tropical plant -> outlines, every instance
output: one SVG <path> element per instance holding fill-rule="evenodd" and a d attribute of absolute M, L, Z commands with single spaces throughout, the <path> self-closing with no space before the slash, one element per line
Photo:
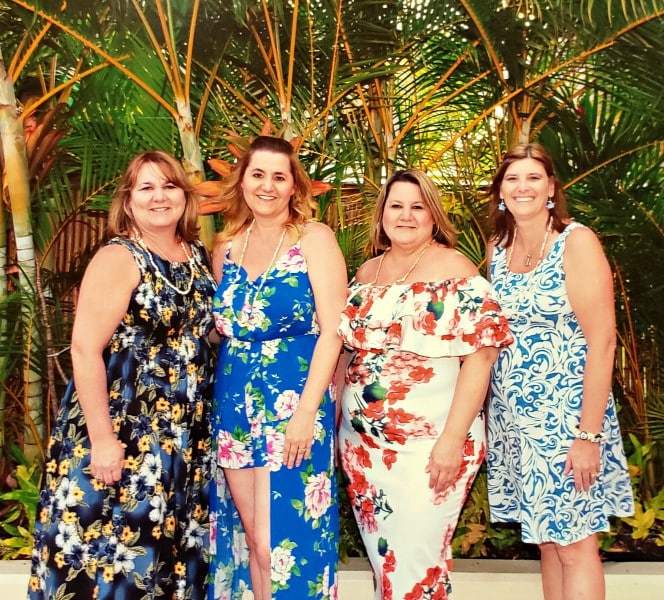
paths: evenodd
<path fill-rule="evenodd" d="M 49 382 L 57 378 L 57 366 L 46 359 L 66 349 L 70 312 L 81 271 L 99 238 L 96 231 L 118 175 L 132 154 L 147 147 L 165 148 L 182 157 L 194 180 L 215 175 L 204 159 L 233 160 L 233 142 L 259 133 L 266 122 L 274 123 L 276 133 L 295 140 L 312 178 L 333 184 L 334 190 L 318 197 L 320 216 L 334 227 L 348 261 L 350 275 L 367 254 L 368 216 L 384 178 L 397 168 L 413 166 L 426 170 L 441 187 L 445 204 L 460 232 L 461 249 L 481 266 L 487 231 L 482 193 L 505 147 L 519 139 L 539 139 L 554 153 L 558 173 L 566 184 L 572 214 L 597 229 L 618 271 L 620 355 L 629 359 L 618 372 L 617 391 L 626 430 L 637 432 L 645 444 L 662 439 L 661 338 L 662 303 L 657 300 L 664 284 L 660 268 L 664 211 L 661 162 L 664 151 L 662 73 L 664 6 L 662 1 L 525 0 L 277 0 L 101 0 L 93 4 L 83 0 L 0 0 L 0 46 L 11 59 L 4 88 L 0 124 L 19 152 L 9 155 L 12 166 L 20 154 L 19 107 L 10 96 L 32 75 L 40 82 L 40 106 L 65 119 L 52 161 L 16 207 L 16 216 L 0 209 L 0 235 L 31 226 L 35 250 L 34 285 L 18 278 L 32 273 L 24 269 L 11 276 L 8 290 L 0 288 L 0 331 L 12 352 L 1 352 L 0 372 L 11 415 L 20 413 L 26 396 L 35 400 L 28 428 L 42 417 L 46 424 L 55 392 L 28 393 L 26 364 Z M 52 259 L 76 221 L 92 231 L 60 266 Z M 662 483 L 658 442 L 653 446 L 652 475 L 640 492 L 655 498 Z M 10 267 L 17 263 L 11 234 L 0 246 Z"/>

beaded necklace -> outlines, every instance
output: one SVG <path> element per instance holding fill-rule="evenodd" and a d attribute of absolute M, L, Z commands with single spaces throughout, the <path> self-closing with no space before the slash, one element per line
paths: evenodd
<path fill-rule="evenodd" d="M 193 255 L 190 255 L 187 250 L 184 241 L 180 238 L 180 245 L 189 266 L 190 273 L 189 280 L 186 286 L 182 289 L 170 281 L 167 276 L 163 273 L 154 260 L 152 251 L 147 246 L 139 233 L 134 239 L 138 246 L 145 252 L 157 278 L 162 280 L 169 288 L 178 294 L 184 296 L 189 294 L 193 285 L 195 274 L 195 267 L 193 259 Z M 159 251 L 163 255 L 169 260 L 167 254 L 162 250 L 153 242 L 153 244 Z"/>
<path fill-rule="evenodd" d="M 533 272 L 542 260 L 548 239 L 552 229 L 552 219 L 549 218 L 543 240 L 539 252 L 538 259 L 532 269 Z M 507 258 L 507 268 L 510 269 L 513 254 L 516 243 L 518 229 L 515 225 L 514 236 Z M 531 264 L 532 253 L 527 255 L 524 261 L 524 266 L 529 267 Z"/>
<path fill-rule="evenodd" d="M 397 284 L 400 285 L 406 282 L 407 279 L 419 263 L 425 253 L 435 240 L 432 238 L 419 252 L 415 260 L 403 276 L 395 280 L 391 285 Z M 381 271 L 384 257 L 392 248 L 388 248 L 380 257 L 376 275 L 372 283 L 373 285 L 377 281 Z"/>
<path fill-rule="evenodd" d="M 248 307 L 246 319 L 249 323 L 253 324 L 255 319 L 254 313 L 255 303 L 265 283 L 266 279 L 276 262 L 287 232 L 287 228 L 284 229 L 266 270 L 262 274 L 258 287 L 251 293 L 250 285 L 247 285 L 247 289 L 244 300 L 244 306 Z M 245 237 L 237 265 L 236 275 L 234 283 L 238 284 L 240 277 L 240 269 L 244 260 L 249 238 L 255 221 L 252 221 L 247 228 Z"/>

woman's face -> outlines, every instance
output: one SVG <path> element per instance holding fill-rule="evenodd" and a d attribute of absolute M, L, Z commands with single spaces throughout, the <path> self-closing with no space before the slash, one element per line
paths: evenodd
<path fill-rule="evenodd" d="M 391 186 L 384 207 L 382 219 L 382 226 L 393 247 L 398 246 L 406 248 L 416 248 L 432 240 L 434 221 L 431 211 L 422 198 L 420 187 L 413 183 L 405 181 L 396 181 Z"/>
<path fill-rule="evenodd" d="M 149 232 L 156 233 L 166 230 L 175 230 L 184 213 L 186 204 L 186 198 L 184 190 L 168 180 L 159 166 L 153 163 L 146 163 L 139 169 L 135 183 L 131 190 L 129 199 L 127 203 L 127 209 L 134 222 L 141 232 Z"/>
<path fill-rule="evenodd" d="M 257 150 L 251 157 L 242 179 L 241 186 L 245 202 L 255 217 L 286 219 L 289 213 L 289 204 L 295 189 L 295 185 L 289 158 L 286 154 L 272 152 L 265 150 Z"/>
<path fill-rule="evenodd" d="M 500 188 L 500 197 L 504 199 L 507 208 L 514 217 L 536 215 L 547 210 L 546 205 L 548 198 L 554 195 L 555 188 L 553 179 L 547 175 L 544 165 L 539 161 L 532 158 L 524 158 L 513 162 L 506 170 Z"/>

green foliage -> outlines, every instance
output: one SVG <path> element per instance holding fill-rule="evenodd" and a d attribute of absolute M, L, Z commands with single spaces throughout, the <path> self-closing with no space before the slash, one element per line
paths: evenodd
<path fill-rule="evenodd" d="M 508 549 L 519 541 L 519 531 L 513 527 L 490 523 L 487 483 L 486 465 L 483 465 L 474 482 L 461 514 L 457 528 L 455 532 L 452 545 L 454 556 L 471 558 L 482 557 L 486 556 L 489 550 L 488 545 L 499 551 Z"/>
<path fill-rule="evenodd" d="M 12 476 L 16 483 L 15 489 L 0 493 L 0 527 L 4 533 L 0 538 L 0 559 L 25 559 L 30 557 L 33 543 L 33 534 L 40 491 L 41 470 L 38 463 L 28 464 L 18 448 L 14 447 L 11 449 L 14 457 L 18 462 L 15 472 Z"/>
<path fill-rule="evenodd" d="M 627 456 L 635 499 L 635 514 L 631 517 L 623 517 L 618 520 L 631 527 L 631 537 L 636 540 L 644 539 L 650 536 L 655 536 L 657 545 L 664 546 L 664 487 L 653 497 L 639 493 L 642 489 L 642 481 L 650 463 L 653 459 L 657 442 L 653 441 L 642 445 L 635 435 L 630 433 L 629 438 L 633 451 Z"/>

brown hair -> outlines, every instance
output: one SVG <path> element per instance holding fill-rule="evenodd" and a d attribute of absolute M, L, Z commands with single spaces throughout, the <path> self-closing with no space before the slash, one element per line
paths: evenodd
<path fill-rule="evenodd" d="M 139 171 L 145 164 L 153 164 L 160 169 L 167 181 L 182 189 L 185 195 L 185 210 L 177 225 L 177 233 L 184 241 L 192 241 L 198 239 L 198 196 L 181 163 L 168 153 L 160 150 L 148 150 L 138 154 L 128 164 L 116 190 L 109 209 L 107 231 L 110 236 L 129 235 L 132 228 L 137 228 L 128 206 L 132 190 L 136 184 Z"/>
<path fill-rule="evenodd" d="M 397 170 L 381 188 L 373 213 L 371 228 L 371 242 L 374 253 L 389 247 L 391 243 L 383 228 L 382 221 L 386 203 L 392 186 L 396 182 L 407 182 L 417 185 L 420 190 L 422 199 L 426 206 L 430 209 L 434 222 L 432 233 L 434 240 L 451 248 L 457 247 L 457 233 L 449 218 L 442 207 L 441 197 L 438 189 L 432 180 L 423 172 L 415 169 Z"/>
<path fill-rule="evenodd" d="M 282 138 L 262 135 L 257 137 L 252 141 L 247 150 L 234 166 L 229 175 L 223 179 L 222 190 L 218 198 L 222 204 L 227 204 L 228 208 L 224 212 L 224 225 L 222 230 L 217 236 L 217 241 L 224 241 L 232 238 L 246 225 L 253 219 L 251 212 L 245 201 L 241 186 L 243 178 L 253 155 L 258 151 L 266 151 L 277 154 L 282 154 L 288 157 L 294 184 L 294 192 L 289 203 L 289 217 L 286 223 L 287 227 L 294 229 L 299 237 L 303 225 L 315 215 L 316 205 L 313 198 L 310 178 L 301 164 L 293 147 L 289 142 Z"/>
<path fill-rule="evenodd" d="M 515 223 L 512 214 L 507 210 L 501 211 L 498 207 L 501 201 L 500 194 L 500 188 L 506 171 L 511 164 L 522 159 L 531 158 L 541 163 L 546 173 L 554 183 L 554 193 L 552 197 L 555 206 L 549 210 L 552 220 L 552 228 L 559 232 L 564 230 L 569 220 L 569 215 L 567 211 L 565 194 L 560 184 L 555 176 L 552 158 L 543 146 L 537 143 L 518 144 L 510 148 L 505 155 L 494 176 L 487 194 L 490 196 L 489 208 L 490 212 L 490 219 L 493 229 L 493 239 L 496 244 L 500 243 L 506 246 L 512 245 Z"/>

